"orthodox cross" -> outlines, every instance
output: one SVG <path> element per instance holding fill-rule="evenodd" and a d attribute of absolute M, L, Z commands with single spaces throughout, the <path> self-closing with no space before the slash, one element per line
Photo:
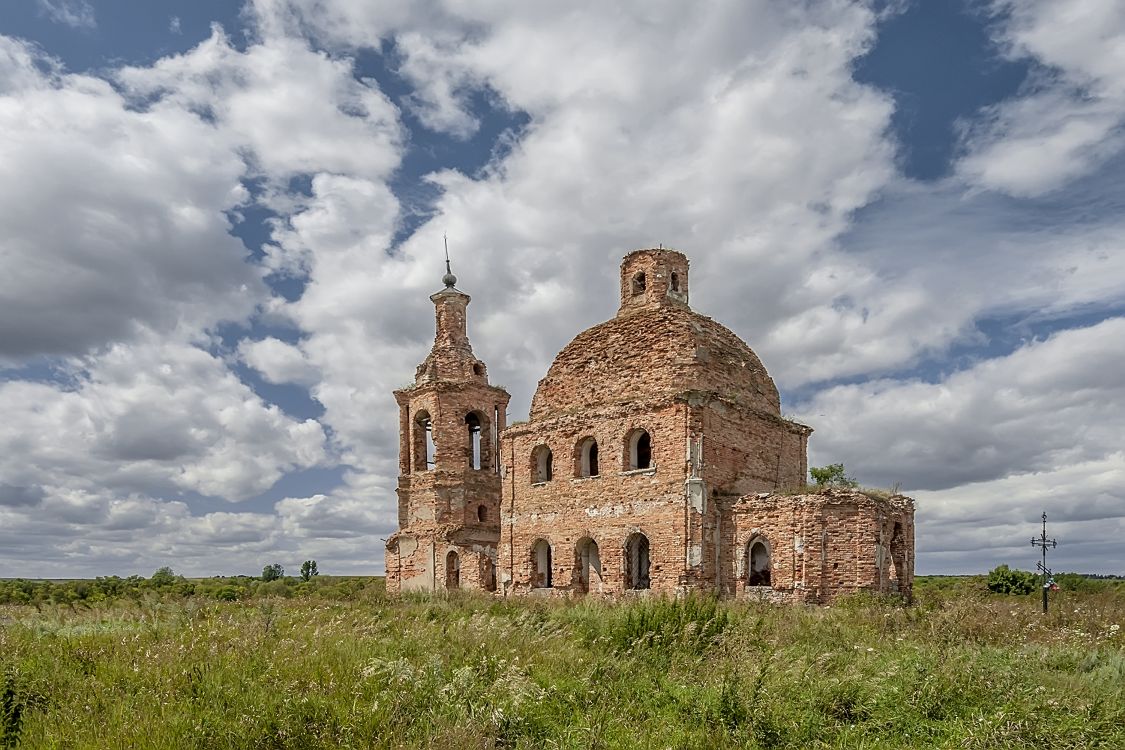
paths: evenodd
<path fill-rule="evenodd" d="M 1047 549 L 1057 547 L 1057 540 L 1048 538 L 1046 534 L 1046 523 L 1047 515 L 1044 511 L 1042 515 L 1042 529 L 1040 537 L 1031 539 L 1030 544 L 1042 548 L 1042 561 L 1037 564 L 1037 568 L 1043 574 L 1042 595 L 1042 602 L 1043 612 L 1047 614 L 1048 608 L 1048 591 L 1053 582 L 1051 570 L 1046 565 L 1046 561 Z"/>

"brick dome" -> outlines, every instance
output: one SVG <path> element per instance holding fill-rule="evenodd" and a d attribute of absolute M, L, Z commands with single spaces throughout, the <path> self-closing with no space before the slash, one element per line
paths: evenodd
<path fill-rule="evenodd" d="M 685 304 L 669 304 L 624 311 L 614 318 L 582 332 L 557 355 L 545 378 L 541 379 L 532 403 L 530 418 L 536 420 L 572 411 L 587 410 L 594 406 L 670 396 L 689 391 L 712 392 L 737 403 L 780 415 L 779 392 L 756 354 L 734 333 L 721 324 L 688 308 Z"/>

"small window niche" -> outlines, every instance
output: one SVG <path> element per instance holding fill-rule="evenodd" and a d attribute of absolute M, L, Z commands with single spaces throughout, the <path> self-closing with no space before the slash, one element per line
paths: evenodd
<path fill-rule="evenodd" d="M 578 443 L 576 474 L 577 477 L 595 477 L 599 475 L 598 446 L 596 439 L 592 437 L 587 437 Z"/>
<path fill-rule="evenodd" d="M 637 296 L 643 295 L 647 287 L 645 272 L 639 272 L 633 276 L 631 286 L 632 296 L 636 297 Z"/>
<path fill-rule="evenodd" d="M 531 467 L 532 483 L 544 483 L 550 481 L 553 477 L 553 459 L 551 449 L 546 445 L 539 445 L 532 451 L 531 462 Z"/>
<path fill-rule="evenodd" d="M 629 471 L 636 470 L 653 469 L 651 437 L 645 429 L 637 429 L 630 434 L 626 443 L 627 451 L 625 465 L 625 469 Z"/>

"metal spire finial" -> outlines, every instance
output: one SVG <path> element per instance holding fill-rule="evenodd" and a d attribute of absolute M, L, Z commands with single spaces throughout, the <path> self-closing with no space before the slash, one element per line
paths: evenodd
<path fill-rule="evenodd" d="M 456 276 L 452 274 L 448 249 L 448 242 L 447 235 L 443 233 L 443 238 L 445 249 L 445 258 L 446 272 L 442 280 L 446 288 L 453 288 L 457 281 Z"/>

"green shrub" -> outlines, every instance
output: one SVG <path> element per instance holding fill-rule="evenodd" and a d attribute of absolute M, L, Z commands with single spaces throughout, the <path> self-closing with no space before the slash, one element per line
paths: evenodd
<path fill-rule="evenodd" d="M 1025 571 L 1010 569 L 1006 564 L 995 567 L 989 574 L 987 584 L 989 590 L 995 593 L 1019 595 L 1028 595 L 1038 588 L 1038 577 L 1033 573 Z"/>
<path fill-rule="evenodd" d="M 293 596 L 293 589 L 283 580 L 274 580 L 267 583 L 263 583 L 256 587 L 255 592 L 255 596 L 260 597 L 277 597 L 288 598 Z"/>
<path fill-rule="evenodd" d="M 214 592 L 214 598 L 221 601 L 235 601 L 241 598 L 246 591 L 242 588 L 229 585 L 226 585 L 221 587 Z"/>
<path fill-rule="evenodd" d="M 832 486 L 848 488 L 854 488 L 858 487 L 858 483 L 854 478 L 847 476 L 844 465 L 841 462 L 820 467 L 810 467 L 809 472 L 814 481 L 817 486 Z"/>

